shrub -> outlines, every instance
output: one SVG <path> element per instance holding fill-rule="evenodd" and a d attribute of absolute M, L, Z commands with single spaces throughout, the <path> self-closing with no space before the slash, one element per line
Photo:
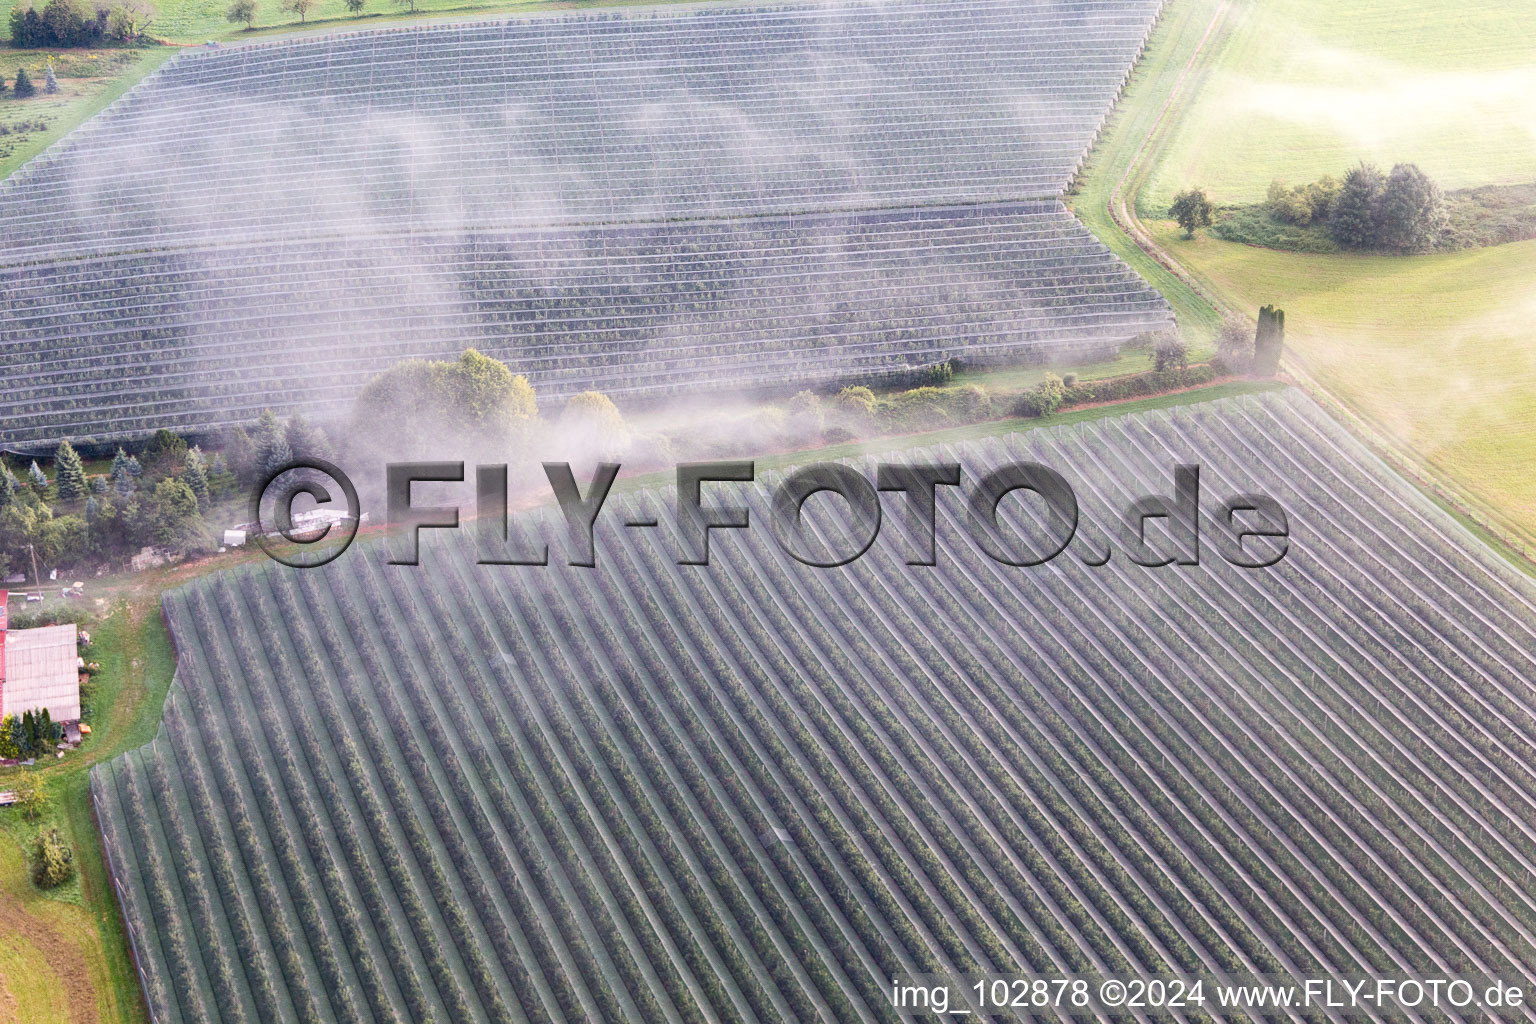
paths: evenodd
<path fill-rule="evenodd" d="M 1179 336 L 1171 332 L 1161 332 L 1153 339 L 1151 355 L 1154 371 L 1160 373 L 1170 370 L 1187 368 L 1188 364 L 1187 347 Z"/>
<path fill-rule="evenodd" d="M 47 810 L 49 803 L 43 782 L 36 775 L 26 774 L 12 787 L 16 797 L 16 807 L 28 821 L 37 821 Z"/>
<path fill-rule="evenodd" d="M 954 374 L 954 369 L 950 360 L 922 367 L 916 375 L 915 385 L 920 386 L 941 386 L 952 381 Z"/>
<path fill-rule="evenodd" d="M 921 387 L 900 392 L 889 397 L 879 407 L 880 418 L 894 428 L 915 428 L 938 421 L 948 421 L 948 415 L 942 390 L 930 387 Z"/>
<path fill-rule="evenodd" d="M 1062 405 L 1067 393 L 1061 378 L 1054 375 L 1048 375 L 1045 379 L 1020 396 L 1014 406 L 1013 415 L 1021 417 L 1037 418 L 1051 415 Z"/>
<path fill-rule="evenodd" d="M 1173 390 L 1200 386 L 1212 382 L 1218 375 L 1217 368 L 1211 365 L 1200 365 L 1183 369 L 1129 375 L 1105 380 L 1079 383 L 1065 392 L 1062 403 L 1064 407 L 1088 404 L 1123 401 Z"/>
<path fill-rule="evenodd" d="M 860 386 L 850 386 L 842 388 L 833 399 L 834 406 L 840 411 L 866 416 L 872 416 L 874 412 L 876 403 L 874 394 L 868 387 Z"/>
<path fill-rule="evenodd" d="M 57 828 L 51 828 L 37 836 L 35 846 L 34 881 L 40 888 L 47 889 L 55 888 L 73 877 L 74 870 L 72 850 L 59 835 Z"/>
<path fill-rule="evenodd" d="M 36 89 L 24 68 L 19 67 L 13 88 L 14 95 L 18 99 L 24 99 L 35 95 Z"/>
<path fill-rule="evenodd" d="M 1289 224 L 1304 226 L 1312 221 L 1313 217 L 1312 205 L 1306 200 L 1305 187 L 1291 188 L 1277 178 L 1269 186 L 1266 202 L 1269 213 L 1276 219 Z"/>
<path fill-rule="evenodd" d="M 1215 360 L 1218 370 L 1230 373 L 1241 374 L 1249 372 L 1253 364 L 1255 335 L 1252 323 L 1239 318 L 1230 317 L 1223 320 L 1216 342 L 1217 353 Z"/>
<path fill-rule="evenodd" d="M 821 437 L 826 444 L 841 444 L 855 440 L 857 436 L 854 432 L 844 427 L 837 426 L 827 429 Z"/>
<path fill-rule="evenodd" d="M 824 413 L 820 397 L 810 390 L 802 390 L 791 397 L 787 405 L 787 413 L 796 426 L 818 431 L 822 428 L 824 421 Z"/>

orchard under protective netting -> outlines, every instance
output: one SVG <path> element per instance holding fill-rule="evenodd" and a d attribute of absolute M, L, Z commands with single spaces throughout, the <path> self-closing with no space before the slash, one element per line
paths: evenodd
<path fill-rule="evenodd" d="M 897 1021 L 889 981 L 904 972 L 1532 975 L 1536 921 L 1536 612 L 1532 586 L 1296 392 L 1278 393 L 1015 434 L 903 458 L 961 463 L 969 483 L 1006 461 L 1057 466 L 1075 486 L 1092 534 L 1114 535 L 1111 517 L 1143 494 L 1168 493 L 1173 463 L 1200 464 L 1203 502 L 1267 491 L 1290 517 L 1290 549 L 1276 567 L 1251 571 L 1214 556 L 1195 566 L 1087 565 L 1073 550 L 1043 568 L 1005 567 L 967 541 L 961 501 L 940 500 L 938 565 L 909 567 L 901 531 L 843 570 L 812 569 L 793 561 L 761 530 L 718 536 L 710 568 L 677 565 L 668 493 L 616 496 L 598 524 L 596 569 L 479 566 L 470 536 L 431 534 L 418 567 L 384 566 L 381 544 L 361 543 L 323 570 L 259 569 L 214 575 L 165 598 L 180 660 L 163 730 L 153 744 L 93 770 L 94 800 L 154 1019 L 162 1024 L 250 1021 Z M 767 521 L 766 490 L 738 486 L 755 522 Z M 644 534 L 617 524 L 648 515 L 663 525 Z"/>
<path fill-rule="evenodd" d="M 1085 352 L 1167 320 L 1167 304 L 1055 202 L 671 224 L 404 237 L 382 253 L 371 238 L 139 254 L 10 271 L 0 336 L 0 368 L 10 393 L 0 412 L 0 436 L 61 436 L 96 431 L 135 433 L 166 427 L 188 431 L 256 417 L 264 407 L 325 410 L 343 401 L 384 365 L 410 357 L 451 358 L 472 345 L 535 381 L 544 400 L 593 388 L 621 396 L 891 380 L 959 354 L 972 361 L 1029 361 L 1079 348 Z M 100 309 L 81 310 L 81 290 L 91 291 Z M 52 357 L 37 364 L 38 346 Z"/>
<path fill-rule="evenodd" d="M 9 441 L 139 433 L 159 425 L 206 428 L 247 419 L 262 406 L 326 412 L 400 355 L 437 356 L 474 345 L 508 360 L 555 398 L 585 386 L 622 394 L 860 378 L 946 356 L 998 357 L 1122 339 L 1168 324 L 1166 303 L 1081 231 L 1058 202 L 1120 91 L 1161 7 L 1160 0 L 903 0 L 764 8 L 684 7 L 416 28 L 206 50 L 180 56 L 0 187 L 0 368 L 8 387 L 0 436 Z"/>

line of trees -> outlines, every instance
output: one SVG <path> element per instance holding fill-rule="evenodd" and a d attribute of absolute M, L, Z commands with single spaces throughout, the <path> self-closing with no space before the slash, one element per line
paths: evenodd
<path fill-rule="evenodd" d="M 16 77 L 12 86 L 12 94 L 15 99 L 27 99 L 37 95 L 37 87 L 25 67 L 18 67 Z M 51 64 L 45 65 L 43 92 L 47 95 L 57 94 L 61 89 Z M 7 130 L 0 130 L 0 135 L 34 128 L 30 122 L 12 123 Z M 45 122 L 37 121 L 34 130 L 45 130 L 47 126 Z M 5 82 L 0 78 L 0 96 L 5 93 Z"/>
<path fill-rule="evenodd" d="M 53 721 L 46 707 L 35 713 L 29 709 L 20 716 L 7 715 L 0 722 L 0 759 L 18 759 L 35 757 L 51 753 L 63 736 L 63 726 Z"/>
<path fill-rule="evenodd" d="M 78 450 L 66 440 L 54 451 L 52 481 L 34 458 L 23 473 L 0 458 L 0 572 L 30 571 L 34 554 L 40 567 L 67 566 L 78 568 L 128 557 L 147 546 L 177 557 L 213 549 L 211 522 L 222 508 L 233 518 L 242 514 L 235 507 L 259 478 L 297 456 L 335 458 L 329 435 L 298 415 L 285 421 L 267 410 L 251 433 L 238 427 L 220 440 L 220 449 L 210 454 L 170 430 L 160 430 L 134 454 L 120 446 L 106 471 L 90 475 Z"/>
<path fill-rule="evenodd" d="M 259 12 L 258 0 L 233 0 L 225 14 L 226 20 L 234 24 L 244 24 L 247 30 L 252 29 Z M 302 24 L 307 20 L 307 14 L 317 6 L 320 0 L 280 0 L 280 8 L 283 12 L 298 15 Z M 342 0 L 348 13 L 354 16 L 360 16 L 363 12 L 368 0 Z M 413 14 L 416 10 L 416 0 L 390 0 L 395 6 L 405 7 Z"/>
<path fill-rule="evenodd" d="M 1415 163 L 1399 163 L 1387 174 L 1374 165 L 1362 162 L 1347 173 L 1341 183 L 1329 175 L 1305 185 L 1291 187 L 1278 180 L 1271 184 L 1266 201 L 1269 213 L 1277 220 L 1293 225 L 1325 224 L 1332 239 L 1345 249 L 1405 252 L 1420 252 L 1432 249 L 1449 224 L 1443 192 Z"/>
<path fill-rule="evenodd" d="M 15 6 L 10 12 L 9 27 L 12 46 L 23 49 L 39 49 L 99 46 L 110 42 L 131 42 L 139 38 L 153 13 L 153 8 L 144 0 L 119 0 L 115 3 L 89 6 L 82 0 L 48 0 L 41 11 L 31 4 Z M 55 81 L 49 91 L 57 90 Z"/>

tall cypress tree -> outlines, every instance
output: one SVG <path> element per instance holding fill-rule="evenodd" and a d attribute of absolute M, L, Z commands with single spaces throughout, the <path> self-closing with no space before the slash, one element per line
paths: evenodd
<path fill-rule="evenodd" d="M 1253 370 L 1254 374 L 1263 377 L 1272 377 L 1277 373 L 1283 349 L 1284 327 L 1284 311 L 1269 304 L 1260 309 L 1255 344 Z"/>

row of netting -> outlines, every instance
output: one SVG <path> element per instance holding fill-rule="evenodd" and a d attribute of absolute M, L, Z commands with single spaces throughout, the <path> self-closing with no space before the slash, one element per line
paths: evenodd
<path fill-rule="evenodd" d="M 1525 975 L 1535 969 L 1536 707 L 1536 610 L 1532 587 L 1362 449 L 1307 400 L 1280 392 L 902 454 L 902 461 L 958 461 L 968 484 L 1002 464 L 1030 459 L 1059 469 L 1077 489 L 1084 538 L 1043 568 L 1004 567 L 973 546 L 960 497 L 940 488 L 937 566 L 904 564 L 918 538 L 894 505 L 876 546 L 849 567 L 818 571 L 791 560 L 766 534 L 773 474 L 744 489 L 754 528 L 716 533 L 710 566 L 679 566 L 668 491 L 615 495 L 597 530 L 597 569 L 541 568 L 483 565 L 470 538 L 433 536 L 416 567 L 388 566 L 370 543 L 321 570 L 225 573 L 168 595 L 166 608 L 182 659 L 165 726 L 154 744 L 95 770 L 92 790 L 156 1021 L 897 1020 L 886 986 L 901 971 L 1424 973 Z M 1270 569 L 1240 569 L 1213 555 L 1187 566 L 1088 565 L 1136 497 L 1170 492 L 1173 463 L 1199 464 L 1205 515 L 1234 493 L 1268 492 L 1289 513 L 1289 553 Z M 551 515 L 516 517 L 509 544 L 563 536 Z M 1006 529 L 1025 530 L 1028 506 L 1009 500 L 1000 511 Z M 617 524 L 650 517 L 662 526 L 643 535 Z M 821 509 L 810 529 L 836 533 Z"/>
<path fill-rule="evenodd" d="M 99 117 L 0 187 L 0 264 L 126 250 L 400 230 L 435 231 L 557 223 L 597 223 L 1055 197 L 1076 170 L 1144 44 L 1162 0 L 898 0 L 880 4 L 796 4 L 770 8 L 687 7 L 595 16 L 545 17 L 345 35 L 187 54 L 158 71 Z"/>
<path fill-rule="evenodd" d="M 7 381 L 0 434 L 13 442 L 134 435 L 164 426 L 202 431 L 253 419 L 267 406 L 333 417 L 370 378 L 402 358 L 451 358 L 469 346 L 502 360 L 550 402 L 592 388 L 619 397 L 707 390 L 780 390 L 829 382 L 878 383 L 954 357 L 976 364 L 1037 360 L 1105 349 L 1172 322 L 1167 302 L 1053 201 L 1045 203 L 461 235 L 401 235 L 151 253 L 0 270 L 0 375 Z"/>

